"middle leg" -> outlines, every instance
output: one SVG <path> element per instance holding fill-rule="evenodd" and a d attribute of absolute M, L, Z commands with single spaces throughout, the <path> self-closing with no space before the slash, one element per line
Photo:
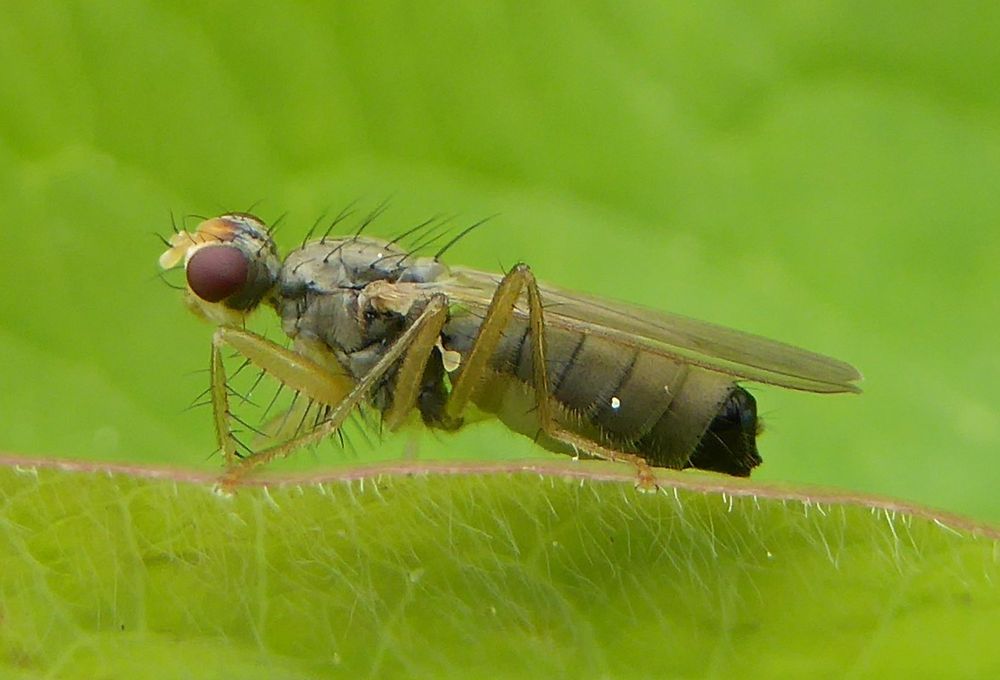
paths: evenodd
<path fill-rule="evenodd" d="M 468 356 L 462 361 L 463 369 L 453 386 L 445 411 L 447 417 L 458 418 L 472 397 L 476 388 L 488 370 L 488 361 L 499 346 L 503 333 L 514 314 L 517 302 L 523 291 L 527 293 L 529 330 L 532 355 L 532 386 L 535 392 L 537 416 L 540 428 L 547 436 L 574 449 L 606 460 L 628 462 L 636 467 L 639 486 L 646 488 L 655 487 L 655 478 L 649 465 L 641 456 L 609 447 L 565 428 L 555 417 L 548 375 L 544 315 L 539 289 L 533 274 L 526 264 L 518 264 L 502 279 L 491 301 Z"/>

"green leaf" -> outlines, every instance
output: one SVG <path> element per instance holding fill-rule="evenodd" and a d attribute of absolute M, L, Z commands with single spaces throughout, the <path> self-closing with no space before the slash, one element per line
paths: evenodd
<path fill-rule="evenodd" d="M 368 480 L 276 489 L 217 498 L 197 470 L 216 470 L 209 414 L 184 410 L 205 386 L 210 329 L 193 320 L 154 269 L 170 216 L 253 208 L 267 220 L 288 213 L 277 239 L 286 253 L 322 213 L 394 195 L 392 210 L 371 232 L 391 235 L 436 213 L 456 214 L 456 226 L 499 212 L 497 220 L 449 253 L 450 262 L 492 270 L 523 260 L 549 283 L 736 326 L 850 360 L 867 376 L 859 398 L 820 397 L 754 387 L 767 427 L 759 478 L 886 494 L 998 521 L 1000 258 L 1000 53 L 995 48 L 1000 6 L 871 1 L 642 3 L 536 2 L 529 12 L 500 4 L 451 2 L 281 3 L 78 0 L 44 3 L 11 1 L 0 5 L 0 450 L 42 457 L 180 466 L 159 480 L 88 474 L 0 472 L 0 653 L 4 671 L 32 676 L 314 676 L 323 674 L 625 676 L 771 674 L 996 676 L 996 531 L 970 536 L 967 523 L 837 501 L 803 505 L 812 491 L 726 499 L 704 486 L 657 496 L 634 494 L 628 481 L 560 481 L 574 465 L 560 460 L 546 476 L 391 479 L 376 493 L 371 463 L 411 457 L 510 467 L 540 451 L 497 425 L 479 424 L 452 436 L 406 433 L 354 451 L 297 455 L 292 465 L 339 465 L 332 474 Z"/>
<path fill-rule="evenodd" d="M 1000 532 L 881 501 L 782 491 L 708 476 L 668 475 L 658 493 L 638 493 L 621 467 L 565 461 L 555 463 L 377 467 L 242 488 L 232 497 L 214 491 L 210 476 L 176 470 L 136 469 L 111 473 L 82 464 L 0 467 L 0 673 L 53 677 L 566 677 L 841 677 L 990 677 L 1000 665 L 995 642 L 1000 631 Z"/>

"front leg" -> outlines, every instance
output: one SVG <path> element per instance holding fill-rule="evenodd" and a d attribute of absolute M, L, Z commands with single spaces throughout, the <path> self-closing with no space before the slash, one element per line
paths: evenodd
<path fill-rule="evenodd" d="M 434 295 L 414 321 L 386 351 L 369 372 L 356 382 L 348 375 L 335 373 L 296 352 L 286 349 L 249 332 L 231 328 L 218 328 L 214 342 L 212 369 L 212 395 L 218 439 L 227 461 L 227 471 L 222 481 L 223 488 L 231 488 L 252 469 L 319 441 L 335 432 L 358 405 L 367 398 L 392 367 L 403 359 L 399 377 L 417 375 L 417 386 L 430 350 L 426 346 L 429 337 L 431 348 L 447 316 L 447 299 L 442 295 Z M 229 346 L 287 387 L 318 403 L 331 407 L 325 420 L 309 431 L 280 444 L 268 448 L 241 459 L 237 457 L 228 424 L 230 415 L 220 348 L 224 345 Z M 386 417 L 392 427 L 396 426 L 412 407 L 417 394 L 411 386 L 400 386 L 397 379 L 397 393 Z"/>
<path fill-rule="evenodd" d="M 224 456 L 226 467 L 229 472 L 246 465 L 260 454 L 251 453 L 246 459 L 237 455 L 235 440 L 228 424 L 233 417 L 230 409 L 226 375 L 222 352 L 225 347 L 231 348 L 258 368 L 275 378 L 284 386 L 304 395 L 307 399 L 320 404 L 334 405 L 344 400 L 354 386 L 354 380 L 345 373 L 335 372 L 299 352 L 285 348 L 254 333 L 231 327 L 219 327 L 214 334 L 211 367 L 211 395 L 217 443 Z"/>

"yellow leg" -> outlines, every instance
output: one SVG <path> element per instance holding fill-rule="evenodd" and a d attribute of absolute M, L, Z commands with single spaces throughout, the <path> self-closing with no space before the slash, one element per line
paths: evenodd
<path fill-rule="evenodd" d="M 546 435 L 577 450 L 606 460 L 628 462 L 635 466 L 638 474 L 637 484 L 644 488 L 655 488 L 655 478 L 649 464 L 638 455 L 610 448 L 563 428 L 554 417 L 548 378 L 543 308 L 536 279 L 526 264 L 518 264 L 502 279 L 492 299 L 471 350 L 463 362 L 463 370 L 453 387 L 444 411 L 449 417 L 458 418 L 470 400 L 478 383 L 486 372 L 488 359 L 496 350 L 505 329 L 514 313 L 516 304 L 522 293 L 526 288 L 532 351 L 533 378 L 539 425 Z"/>
<path fill-rule="evenodd" d="M 311 359 L 246 331 L 225 327 L 217 329 L 213 344 L 212 379 L 212 396 L 218 441 L 226 459 L 227 471 L 222 481 L 224 487 L 232 487 L 252 469 L 321 440 L 335 432 L 392 367 L 404 357 L 400 374 L 416 375 L 417 388 L 408 387 L 398 396 L 388 414 L 392 425 L 398 424 L 413 405 L 427 358 L 447 315 L 447 301 L 443 295 L 434 295 L 418 317 L 368 373 L 358 383 L 346 375 L 335 373 Z M 223 346 L 231 347 L 289 388 L 318 403 L 332 407 L 326 419 L 316 427 L 300 436 L 242 458 L 237 457 L 228 425 L 230 416 L 221 351 Z"/>

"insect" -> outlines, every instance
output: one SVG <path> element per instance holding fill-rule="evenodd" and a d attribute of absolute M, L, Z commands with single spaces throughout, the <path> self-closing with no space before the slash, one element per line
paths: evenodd
<path fill-rule="evenodd" d="M 461 427 L 471 405 L 553 450 L 633 463 L 643 484 L 654 483 L 650 467 L 697 468 L 746 477 L 761 461 L 755 441 L 760 429 L 754 397 L 739 383 L 748 381 L 819 393 L 858 392 L 859 371 L 845 362 L 771 340 L 684 317 L 566 292 L 537 282 L 529 267 L 521 263 L 502 275 L 442 264 L 439 256 L 418 256 L 391 241 L 360 235 L 330 237 L 308 241 L 281 260 L 267 226 L 254 215 L 233 212 L 201 222 L 194 232 L 175 232 L 159 262 L 164 269 L 184 264 L 187 283 L 186 302 L 195 312 L 215 323 L 210 388 L 216 434 L 231 484 L 252 469 L 336 433 L 356 407 L 374 405 L 388 430 L 397 429 L 416 408 L 426 426 L 450 431 Z M 305 431 L 261 450 L 241 452 L 229 428 L 229 397 L 222 351 L 229 348 L 319 409 L 320 417 Z M 244 329 L 246 316 L 262 305 L 274 308 L 292 345 L 286 348 Z"/>

